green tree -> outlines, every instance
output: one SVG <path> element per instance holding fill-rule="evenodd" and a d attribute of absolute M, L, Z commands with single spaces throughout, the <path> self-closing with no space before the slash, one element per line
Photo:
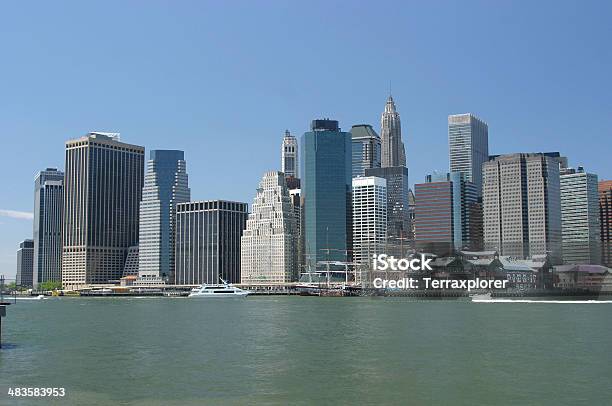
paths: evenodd
<path fill-rule="evenodd" d="M 54 290 L 61 289 L 62 285 L 60 281 L 48 281 L 41 283 L 39 286 L 39 290 L 46 291 L 50 291 Z"/>

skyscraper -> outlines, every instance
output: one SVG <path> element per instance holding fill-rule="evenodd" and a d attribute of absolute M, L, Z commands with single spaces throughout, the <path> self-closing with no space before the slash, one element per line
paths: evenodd
<path fill-rule="evenodd" d="M 401 256 L 405 254 L 404 249 L 408 247 L 407 240 L 411 238 L 411 230 L 408 198 L 409 194 L 408 173 L 408 169 L 404 166 L 397 166 L 393 167 L 371 168 L 365 170 L 366 177 L 374 176 L 386 179 L 387 193 L 387 250 L 389 255 Z"/>
<path fill-rule="evenodd" d="M 488 145 L 488 125 L 483 121 L 471 113 L 448 116 L 449 155 L 450 161 L 450 172 L 460 172 L 466 174 L 466 180 L 473 182 L 476 186 L 478 193 L 481 194 L 482 188 L 482 167 L 483 163 L 488 161 L 489 156 Z"/>
<path fill-rule="evenodd" d="M 296 137 L 290 134 L 289 130 L 286 129 L 281 148 L 281 165 L 282 171 L 285 175 L 287 177 L 299 178 L 299 174 L 298 170 L 299 166 L 298 155 L 298 143 Z"/>
<path fill-rule="evenodd" d="M 304 207 L 305 260 L 310 270 L 314 271 L 318 261 L 329 259 L 343 261 L 350 255 L 351 227 L 351 138 L 350 133 L 340 131 L 337 121 L 324 119 L 312 121 L 311 131 L 304 134 L 302 152 L 304 170 L 302 174 L 302 188 Z"/>
<path fill-rule="evenodd" d="M 372 254 L 378 254 L 385 253 L 387 218 L 387 194 L 386 181 L 384 178 L 370 177 L 357 177 L 352 179 L 353 245 L 353 251 L 354 255 L 353 260 L 356 264 L 369 265 Z"/>
<path fill-rule="evenodd" d="M 604 181 L 600 181 L 598 185 L 599 197 L 600 221 L 600 230 L 602 250 L 602 261 L 605 266 L 612 267 L 612 180 L 606 180 Z"/>
<path fill-rule="evenodd" d="M 394 101 L 391 94 L 386 103 L 384 111 L 381 117 L 381 167 L 388 167 L 406 166 L 406 158 L 404 145 L 401 136 L 401 127 L 400 116 L 396 109 Z"/>
<path fill-rule="evenodd" d="M 564 169 L 560 177 L 561 216 L 562 226 L 562 236 L 563 262 L 567 264 L 601 264 L 600 219 L 597 175 L 585 172 L 581 166 L 577 170 L 570 168 Z"/>
<path fill-rule="evenodd" d="M 34 265 L 33 261 L 34 251 L 34 241 L 30 239 L 26 239 L 20 243 L 17 253 L 16 285 L 22 287 L 33 287 L 33 281 Z"/>
<path fill-rule="evenodd" d="M 34 261 L 33 286 L 37 287 L 40 282 L 55 281 L 61 282 L 62 233 L 64 191 L 64 173 L 54 168 L 48 168 L 38 173 L 35 179 L 35 196 L 33 230 L 34 250 Z"/>
<path fill-rule="evenodd" d="M 561 212 L 560 201 L 559 154 L 525 153 L 495 156 L 483 165 L 483 190 L 484 236 L 485 248 L 496 250 L 502 255 L 508 255 L 521 258 L 548 255 L 553 263 L 559 263 L 561 258 Z"/>
<path fill-rule="evenodd" d="M 265 172 L 257 190 L 241 241 L 241 283 L 284 283 L 296 280 L 298 275 L 298 233 L 297 220 L 283 173 L 279 172 Z"/>
<path fill-rule="evenodd" d="M 190 201 L 190 192 L 183 151 L 171 150 L 151 150 L 150 159 L 147 163 L 147 172 L 145 176 L 140 209 L 138 264 L 140 278 L 159 278 L 164 281 L 173 281 L 174 263 L 174 233 L 176 204 Z"/>
<path fill-rule="evenodd" d="M 220 283 L 222 279 L 230 283 L 241 283 L 240 266 L 241 237 L 246 224 L 248 213 L 248 205 L 244 203 L 218 200 L 178 203 L 176 211 L 176 231 L 175 284 L 213 284 Z"/>
<path fill-rule="evenodd" d="M 107 283 L 112 280 L 118 280 L 122 275 L 128 247 L 137 245 L 139 224 L 139 206 L 142 194 L 144 158 L 144 147 L 119 142 L 119 134 L 92 132 L 79 139 L 66 142 L 66 162 L 65 167 L 62 281 L 65 288 L 78 288 L 85 285 Z"/>
<path fill-rule="evenodd" d="M 353 178 L 360 176 L 365 176 L 365 169 L 370 168 L 377 168 L 381 167 L 381 141 L 379 136 L 370 125 L 364 124 L 355 125 L 351 128 L 352 146 L 352 174 Z"/>
<path fill-rule="evenodd" d="M 481 206 L 478 202 L 478 195 L 474 184 L 466 179 L 466 174 L 455 172 L 443 176 L 437 175 L 428 175 L 425 183 L 415 185 L 416 200 L 415 215 L 415 230 L 417 247 L 426 251 L 442 255 L 450 255 L 453 250 L 460 250 L 464 249 L 477 250 L 481 249 L 482 233 L 482 224 L 478 220 L 482 215 Z"/>

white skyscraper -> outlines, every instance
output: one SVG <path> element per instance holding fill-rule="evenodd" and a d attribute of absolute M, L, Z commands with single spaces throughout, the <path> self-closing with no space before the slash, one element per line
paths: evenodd
<path fill-rule="evenodd" d="M 450 172 L 460 172 L 466 174 L 466 180 L 475 183 L 479 195 L 482 190 L 482 167 L 483 163 L 488 161 L 489 156 L 488 147 L 488 125 L 477 117 L 470 113 L 448 116 L 449 157 L 450 161 Z"/>
<path fill-rule="evenodd" d="M 283 140 L 281 150 L 281 161 L 282 171 L 286 177 L 290 177 L 299 178 L 298 167 L 298 143 L 296 137 L 292 136 L 288 130 L 286 130 Z"/>
<path fill-rule="evenodd" d="M 287 186 L 285 178 L 281 172 L 272 171 L 265 173 L 259 185 L 245 229 L 241 239 L 241 283 L 284 283 L 296 280 L 298 273 L 297 265 L 298 261 L 298 234 L 297 221 Z"/>
<path fill-rule="evenodd" d="M 387 224 L 387 184 L 386 179 L 372 176 L 370 177 L 361 177 L 353 178 L 352 183 L 353 238 L 353 246 L 354 262 L 360 264 L 367 264 L 371 258 L 372 254 L 384 253 L 384 249 L 386 240 Z"/>
<path fill-rule="evenodd" d="M 140 228 L 138 258 L 139 277 L 143 279 L 151 279 L 174 280 L 174 258 L 175 248 L 174 244 L 176 205 L 190 200 L 190 192 L 183 151 L 171 150 L 152 150 L 147 165 L 147 172 L 144 179 L 142 199 L 140 206 Z"/>
<path fill-rule="evenodd" d="M 386 103 L 384 111 L 381 117 L 381 164 L 382 168 L 389 167 L 406 166 L 406 158 L 404 145 L 401 136 L 401 125 L 400 116 L 396 109 L 394 101 L 391 94 Z"/>
<path fill-rule="evenodd" d="M 581 166 L 577 170 L 571 169 L 565 169 L 560 177 L 562 234 L 563 248 L 563 261 L 567 264 L 599 264 L 601 260 L 600 225 L 599 210 L 598 179 L 597 175 L 585 172 Z"/>

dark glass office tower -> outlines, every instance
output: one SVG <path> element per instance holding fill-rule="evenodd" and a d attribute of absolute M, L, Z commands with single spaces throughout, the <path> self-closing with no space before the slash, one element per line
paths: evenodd
<path fill-rule="evenodd" d="M 49 168 L 39 172 L 35 179 L 35 196 L 33 230 L 34 248 L 34 263 L 33 286 L 37 287 L 39 283 L 50 281 L 61 281 L 62 233 L 64 189 L 64 173 L 54 168 Z"/>
<path fill-rule="evenodd" d="M 77 288 L 92 284 L 102 284 L 121 278 L 129 246 L 137 245 L 139 232 L 139 206 L 142 194 L 144 161 L 144 147 L 125 143 L 119 141 L 119 134 L 92 132 L 83 137 L 66 142 L 65 184 L 64 189 L 64 217 L 62 271 L 62 282 L 65 288 Z"/>
<path fill-rule="evenodd" d="M 352 144 L 352 177 L 365 176 L 365 170 L 369 168 L 374 168 L 381 167 L 381 140 L 379 136 L 370 125 L 364 124 L 355 125 L 351 128 Z"/>
<path fill-rule="evenodd" d="M 34 241 L 30 239 L 22 241 L 17 252 L 16 285 L 22 287 L 33 287 L 33 277 L 34 269 L 33 265 L 34 245 Z"/>
<path fill-rule="evenodd" d="M 176 243 L 175 266 L 175 283 L 180 285 L 207 284 L 213 284 L 220 283 L 222 279 L 230 283 L 241 283 L 241 237 L 245 228 L 248 215 L 248 207 L 246 203 L 217 200 L 179 203 L 176 210 Z"/>
<path fill-rule="evenodd" d="M 332 260 L 344 261 L 350 258 L 352 226 L 351 209 L 351 153 L 352 149 L 351 134 L 340 130 L 337 121 L 324 119 L 312 121 L 311 132 L 306 132 L 302 138 L 302 191 L 304 202 L 304 231 L 307 270 L 315 271 L 317 261 Z"/>

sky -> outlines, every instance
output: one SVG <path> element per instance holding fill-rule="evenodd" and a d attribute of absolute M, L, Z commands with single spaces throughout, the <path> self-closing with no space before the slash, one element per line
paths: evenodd
<path fill-rule="evenodd" d="M 567 156 L 573 166 L 581 165 L 603 179 L 612 179 L 612 3 L 604 1 L 384 1 L 213 1 L 59 1 L 0 2 L 0 138 L 2 142 L 0 169 L 0 274 L 14 278 L 18 243 L 32 236 L 34 174 L 47 167 L 64 168 L 64 142 L 92 131 L 120 132 L 122 141 L 156 149 L 184 149 L 193 199 L 230 199 L 251 203 L 261 176 L 266 170 L 280 170 L 280 145 L 285 128 L 299 136 L 308 130 L 312 118 L 335 118 L 347 132 L 353 124 L 370 123 L 379 132 L 380 118 L 390 87 L 401 118 L 411 185 L 422 181 L 428 172 L 448 170 L 447 115 L 470 112 L 489 123 L 489 153 L 558 151 Z"/>

